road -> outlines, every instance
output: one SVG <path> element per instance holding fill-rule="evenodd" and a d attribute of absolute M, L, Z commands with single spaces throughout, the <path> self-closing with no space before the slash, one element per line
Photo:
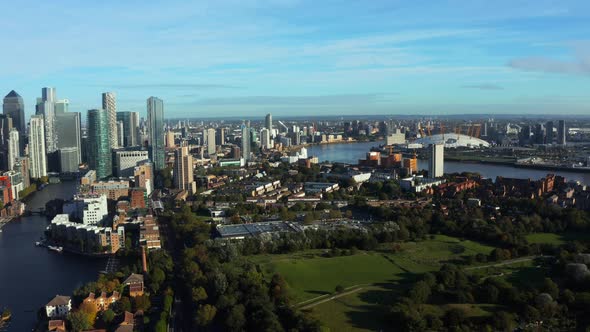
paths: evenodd
<path fill-rule="evenodd" d="M 547 257 L 549 256 L 536 255 L 538 256 L 530 256 L 513 259 L 504 261 L 498 263 L 479 266 L 469 267 L 465 268 L 465 270 L 472 270 L 488 268 L 514 264 L 533 260 L 537 258 Z"/>
<path fill-rule="evenodd" d="M 364 289 L 364 287 L 359 287 L 348 291 L 344 292 L 328 297 L 324 299 L 304 306 L 299 309 L 303 309 L 301 310 L 309 309 L 321 304 L 337 299 L 341 297 L 349 295 Z"/>

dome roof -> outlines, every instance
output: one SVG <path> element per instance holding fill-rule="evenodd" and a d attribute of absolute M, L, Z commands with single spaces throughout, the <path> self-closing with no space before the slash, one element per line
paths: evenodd
<path fill-rule="evenodd" d="M 421 138 L 414 142 L 427 146 L 431 144 L 444 144 L 446 148 L 461 147 L 488 147 L 491 145 L 489 143 L 481 139 L 461 134 L 451 133 L 445 134 L 438 134 Z"/>

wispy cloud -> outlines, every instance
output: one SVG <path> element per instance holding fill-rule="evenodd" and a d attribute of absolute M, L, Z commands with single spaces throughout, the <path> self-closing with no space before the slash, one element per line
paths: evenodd
<path fill-rule="evenodd" d="M 534 71 L 550 73 L 555 73 L 581 75 L 590 75 L 590 41 L 581 41 L 573 43 L 574 53 L 572 57 L 568 60 L 564 60 L 545 57 L 531 57 L 519 58 L 511 60 L 507 65 L 513 68 L 528 71 Z"/>
<path fill-rule="evenodd" d="M 234 97 L 214 98 L 202 99 L 195 102 L 194 105 L 205 105 L 209 106 L 230 105 L 274 105 L 278 106 L 297 105 L 314 105 L 318 106 L 331 105 L 363 105 L 374 104 L 386 100 L 385 97 L 393 94 L 342 94 L 338 95 L 297 96 L 250 96 Z"/>
<path fill-rule="evenodd" d="M 160 89 L 242 89 L 245 87 L 238 86 L 219 84 L 208 84 L 186 83 L 149 83 L 147 84 L 109 84 L 93 85 L 91 86 L 107 87 L 119 89 L 149 89 L 153 88 Z"/>
<path fill-rule="evenodd" d="M 505 89 L 501 86 L 496 84 L 488 83 L 482 83 L 480 84 L 475 84 L 463 85 L 462 88 L 472 89 L 487 90 L 501 90 Z"/>

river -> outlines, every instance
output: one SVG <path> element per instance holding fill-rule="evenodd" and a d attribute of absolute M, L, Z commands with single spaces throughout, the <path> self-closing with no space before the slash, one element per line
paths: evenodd
<path fill-rule="evenodd" d="M 85 283 L 96 279 L 100 270 L 104 269 L 106 263 L 104 259 L 92 259 L 67 253 L 59 254 L 33 244 L 43 235 L 45 229 L 50 221 L 44 216 L 33 215 L 14 220 L 3 227 L 0 236 L 0 307 L 9 307 L 12 311 L 12 319 L 8 327 L 7 331 L 29 331 L 35 327 L 38 311 L 57 294 L 64 295 L 71 295 L 73 290 Z M 72 181 L 49 185 L 41 191 L 35 192 L 27 204 L 27 209 L 33 210 L 44 207 L 46 202 L 55 198 L 70 199 L 76 190 L 76 183 Z"/>
<path fill-rule="evenodd" d="M 517 178 L 526 178 L 537 179 L 551 173 L 565 177 L 568 180 L 575 180 L 590 185 L 590 173 L 576 172 L 552 171 L 514 167 L 512 166 L 475 163 L 466 163 L 451 161 L 445 161 L 444 166 L 446 173 L 477 172 L 486 178 L 490 178 L 494 179 L 498 176 Z M 315 145 L 308 147 L 308 156 L 317 156 L 320 162 L 325 161 L 349 163 L 354 164 L 358 163 L 358 159 L 364 159 L 367 152 L 374 146 L 378 146 L 384 142 L 380 141 L 376 142 L 348 143 Z M 428 164 L 426 160 L 419 160 L 418 165 L 419 169 L 428 169 Z"/>

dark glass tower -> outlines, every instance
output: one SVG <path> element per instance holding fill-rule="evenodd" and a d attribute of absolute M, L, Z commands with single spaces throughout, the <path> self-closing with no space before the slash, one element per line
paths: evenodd
<path fill-rule="evenodd" d="M 104 179 L 112 174 L 112 157 L 109 136 L 109 121 L 107 111 L 100 109 L 93 109 L 88 111 L 87 126 L 87 152 L 89 168 L 96 170 L 97 178 Z"/>
<path fill-rule="evenodd" d="M 164 105 L 162 100 L 156 97 L 150 97 L 147 101 L 147 112 L 149 144 L 149 151 L 150 157 L 154 165 L 155 170 L 160 170 L 165 168 L 165 153 L 164 120 Z"/>
<path fill-rule="evenodd" d="M 24 111 L 24 103 L 22 97 L 16 92 L 13 90 L 4 97 L 3 104 L 3 114 L 9 116 L 12 120 L 13 127 L 15 127 L 19 132 L 19 138 L 21 153 L 23 151 L 25 140 L 26 127 Z"/>

